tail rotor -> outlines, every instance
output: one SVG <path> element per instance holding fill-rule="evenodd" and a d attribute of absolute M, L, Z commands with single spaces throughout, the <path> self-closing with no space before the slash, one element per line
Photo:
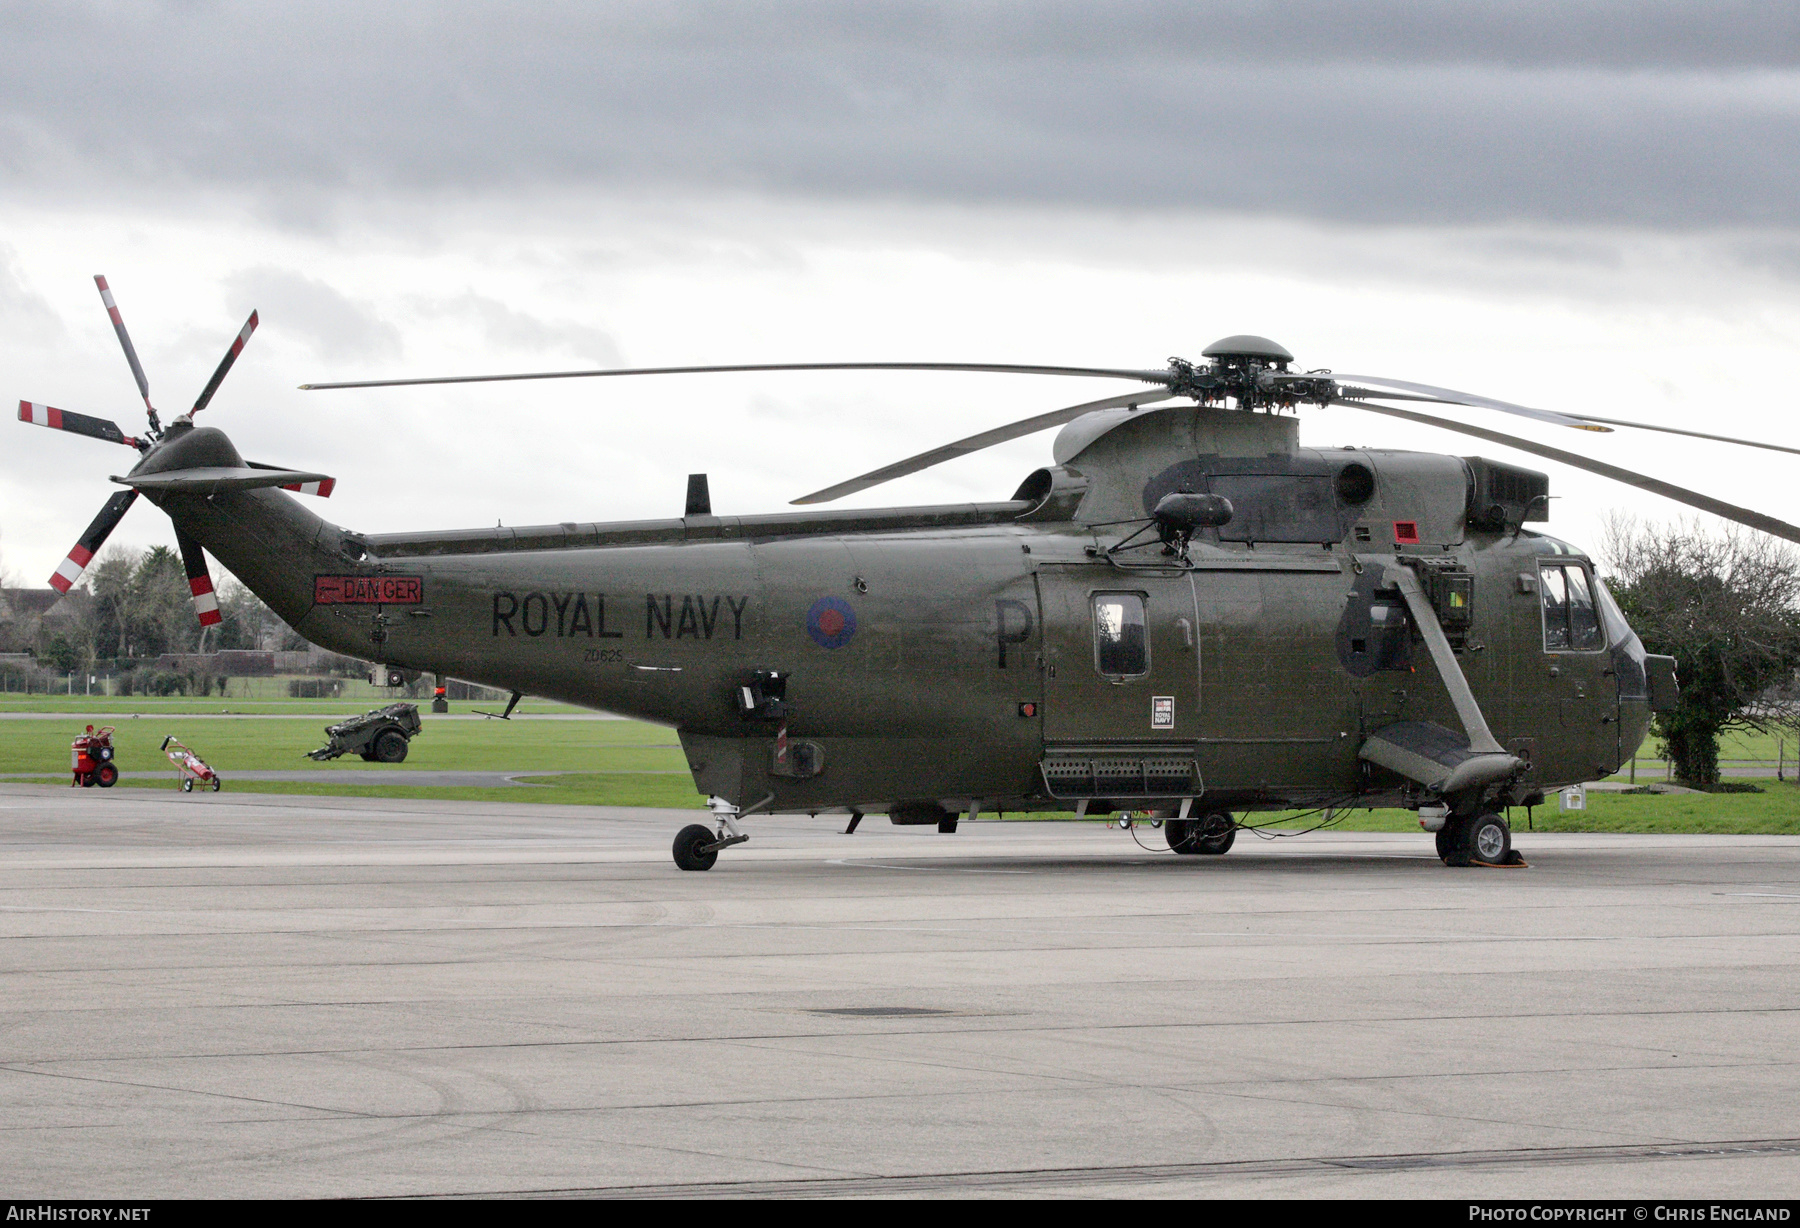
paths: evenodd
<path fill-rule="evenodd" d="M 165 428 L 151 400 L 147 377 L 106 278 L 97 274 L 94 279 L 146 410 L 149 427 L 143 436 L 128 436 L 114 420 L 68 411 L 34 401 L 19 401 L 19 421 L 127 446 L 146 455 L 190 429 L 193 416 L 208 406 L 259 324 L 258 312 L 252 311 L 189 411 Z M 278 485 L 283 489 L 327 498 L 333 492 L 333 478 L 245 461 L 248 467 L 237 471 L 206 470 L 200 488 L 178 471 L 114 479 L 130 487 L 111 496 L 48 581 L 59 594 L 66 594 L 78 581 L 144 488 L 160 503 L 157 491 L 245 489 Z M 177 526 L 177 538 L 198 620 L 203 628 L 218 624 L 222 619 L 202 546 Z"/>

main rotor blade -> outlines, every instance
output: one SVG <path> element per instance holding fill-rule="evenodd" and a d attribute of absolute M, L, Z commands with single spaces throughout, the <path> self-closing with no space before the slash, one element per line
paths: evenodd
<path fill-rule="evenodd" d="M 795 506 L 827 502 L 914 473 L 966 454 L 1069 422 L 1089 412 L 1155 403 L 1171 399 L 1175 394 L 1165 391 L 1145 391 L 1071 406 L 1014 422 L 931 450 L 791 501 Z"/>
<path fill-rule="evenodd" d="M 49 585 L 60 594 L 66 594 L 80 578 L 89 563 L 138 496 L 138 492 L 134 489 L 118 492 L 111 496 L 49 580 Z"/>
<path fill-rule="evenodd" d="M 1727 443 L 1792 454 L 1800 455 L 1800 449 L 1766 442 L 1717 435 L 1627 420 L 1620 420 L 1583 414 L 1585 420 L 1630 428 Z"/>
<path fill-rule="evenodd" d="M 1334 375 L 1330 377 L 1339 382 L 1359 382 L 1400 389 L 1459 404 L 1492 409 L 1564 426 L 1608 434 L 1610 428 L 1590 423 L 1584 416 L 1578 417 L 1535 409 L 1470 393 L 1420 383 L 1363 375 Z"/>
<path fill-rule="evenodd" d="M 199 622 L 203 628 L 219 624 L 222 620 L 202 547 L 181 529 L 176 528 L 177 543 L 183 562 L 194 606 Z"/>
<path fill-rule="evenodd" d="M 603 369 L 302 384 L 300 390 L 322 390 L 622 376 L 745 372 L 859 370 L 978 372 L 1134 379 L 1149 383 L 1169 383 L 1175 376 L 1169 371 L 1005 364 L 908 362 L 842 362 L 832 363 L 752 364 L 621 369 Z"/>
<path fill-rule="evenodd" d="M 189 412 L 190 416 L 206 408 L 223 379 L 234 363 L 258 325 L 258 314 L 254 309 L 245 324 L 231 344 L 226 354 Z"/>
<path fill-rule="evenodd" d="M 95 275 L 94 279 L 143 399 L 154 424 L 155 412 L 150 402 L 147 379 L 105 277 L 101 275 Z"/>
<path fill-rule="evenodd" d="M 139 440 L 125 435 L 114 421 L 62 410 L 42 404 L 20 400 L 18 420 L 133 447 L 139 447 Z"/>
<path fill-rule="evenodd" d="M 1522 438 L 1413 411 L 1343 399 L 1332 402 L 1371 412 L 1404 419 L 1487 440 L 1585 470 L 1705 511 L 1789 541 L 1800 543 L 1800 527 L 1652 477 Z"/>

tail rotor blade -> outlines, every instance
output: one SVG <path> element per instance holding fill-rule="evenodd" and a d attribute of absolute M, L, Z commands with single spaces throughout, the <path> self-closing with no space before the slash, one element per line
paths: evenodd
<path fill-rule="evenodd" d="M 19 420 L 59 430 L 134 447 L 140 446 L 138 439 L 124 435 L 117 424 L 110 420 L 62 410 L 42 404 L 20 400 L 19 405 Z"/>
<path fill-rule="evenodd" d="M 221 623 L 221 615 L 202 547 L 189 536 L 178 528 L 176 532 L 177 542 L 183 561 L 195 610 L 202 628 Z"/>
<path fill-rule="evenodd" d="M 156 412 L 150 402 L 147 379 L 106 279 L 103 275 L 95 275 L 95 281 L 145 404 L 153 429 L 158 425 Z"/>
<path fill-rule="evenodd" d="M 81 577 L 87 566 L 138 496 L 138 492 L 133 488 L 112 495 L 49 580 L 49 585 L 60 594 L 66 594 Z"/>
<path fill-rule="evenodd" d="M 258 313 L 253 310 L 245 324 L 231 344 L 226 354 L 201 393 L 190 412 L 190 416 L 206 408 L 223 379 L 234 363 L 258 325 Z"/>

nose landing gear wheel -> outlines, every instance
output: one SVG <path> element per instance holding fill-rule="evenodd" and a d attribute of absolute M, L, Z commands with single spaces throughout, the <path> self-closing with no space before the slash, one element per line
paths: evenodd
<path fill-rule="evenodd" d="M 711 869 L 718 859 L 718 849 L 705 847 L 714 844 L 717 838 L 711 829 L 703 825 L 691 824 L 681 829 L 675 838 L 673 846 L 673 855 L 676 865 L 683 871 L 703 871 Z"/>

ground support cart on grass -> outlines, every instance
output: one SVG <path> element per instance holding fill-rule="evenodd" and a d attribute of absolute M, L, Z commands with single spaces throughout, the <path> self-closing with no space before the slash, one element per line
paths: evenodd
<path fill-rule="evenodd" d="M 96 785 L 108 789 L 117 781 L 119 774 L 114 759 L 114 750 L 110 739 L 115 727 L 103 726 L 98 729 L 90 724 L 83 735 L 79 735 L 72 743 L 72 786 L 90 787 Z"/>
<path fill-rule="evenodd" d="M 415 704 L 397 703 L 324 727 L 330 741 L 326 746 L 308 753 L 309 758 L 320 761 L 329 760 L 348 753 L 358 753 L 366 761 L 400 763 L 406 758 L 410 738 L 419 734 L 423 727 Z"/>
<path fill-rule="evenodd" d="M 193 792 L 196 782 L 207 783 L 215 793 L 223 786 L 219 775 L 194 752 L 186 747 L 171 735 L 164 738 L 161 749 L 175 766 L 179 786 L 183 792 Z"/>

